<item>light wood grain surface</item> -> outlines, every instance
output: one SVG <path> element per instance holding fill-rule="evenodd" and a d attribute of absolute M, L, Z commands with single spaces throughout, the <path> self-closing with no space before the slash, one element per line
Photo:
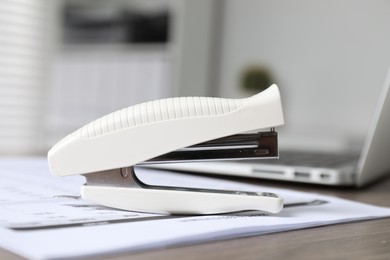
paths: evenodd
<path fill-rule="evenodd" d="M 201 259 L 316 259 L 390 259 L 390 218 L 365 221 L 306 229 L 245 238 L 227 240 L 173 248 L 163 248 L 145 252 L 139 252 L 130 254 L 105 257 L 94 259 L 107 259 L 116 260 L 133 259 L 137 260 L 174 259 L 196 260 Z M 382 206 L 390 207 L 390 177 L 362 189 L 346 188 L 338 188 L 297 184 L 279 183 L 259 180 L 239 179 L 246 182 L 266 184 L 272 186 L 320 193 L 372 204 Z M 23 259 L 18 256 L 7 251 L 0 249 L 0 259 Z"/>

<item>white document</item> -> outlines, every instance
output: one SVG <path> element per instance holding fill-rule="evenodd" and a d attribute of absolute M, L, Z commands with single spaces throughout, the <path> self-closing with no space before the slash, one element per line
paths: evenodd
<path fill-rule="evenodd" d="M 242 237 L 331 224 L 390 216 L 390 208 L 383 208 L 322 195 L 264 187 L 190 175 L 152 170 L 138 169 L 137 174 L 145 182 L 152 184 L 250 191 L 267 191 L 281 194 L 285 199 L 285 207 L 280 214 L 268 215 L 257 212 L 250 212 L 203 216 L 175 216 L 139 213 L 112 209 L 87 202 L 79 198 L 79 188 L 84 182 L 84 178 L 80 176 L 59 178 L 50 175 L 46 160 L 42 158 L 0 159 L 0 246 L 28 258 L 39 259 L 69 258 L 112 254 L 188 244 L 237 237 Z"/>

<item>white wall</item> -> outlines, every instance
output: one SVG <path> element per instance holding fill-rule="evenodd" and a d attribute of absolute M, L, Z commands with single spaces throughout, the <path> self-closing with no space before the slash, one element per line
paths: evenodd
<path fill-rule="evenodd" d="M 221 2 L 214 0 L 171 0 L 173 15 L 173 26 L 171 51 L 172 65 L 172 87 L 174 95 L 187 96 L 206 96 L 215 95 L 215 83 L 217 70 L 216 65 L 218 55 L 216 48 L 219 43 L 220 12 Z"/>
<path fill-rule="evenodd" d="M 390 60 L 390 0 L 371 1 L 367 0 L 335 0 L 327 1 L 299 0 L 291 1 L 275 0 L 271 1 L 259 0 L 227 0 L 225 3 L 222 53 L 219 92 L 221 96 L 237 97 L 247 95 L 238 88 L 238 80 L 241 70 L 248 65 L 255 64 L 269 66 L 282 92 L 285 114 L 286 126 L 280 129 L 282 145 L 290 143 L 302 136 L 323 146 L 337 146 L 351 137 L 364 136 Z"/>

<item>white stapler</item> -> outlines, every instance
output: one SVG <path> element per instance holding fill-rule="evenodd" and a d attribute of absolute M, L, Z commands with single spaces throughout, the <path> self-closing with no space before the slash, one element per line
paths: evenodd
<path fill-rule="evenodd" d="M 48 154 L 49 168 L 55 176 L 66 176 L 80 174 L 86 176 L 86 184 L 81 187 L 81 198 L 103 205 L 121 209 L 146 212 L 177 214 L 211 214 L 249 210 L 257 210 L 273 213 L 279 212 L 283 206 L 283 199 L 276 194 L 265 192 L 250 192 L 154 186 L 143 183 L 135 174 L 133 165 L 154 163 L 259 158 L 278 158 L 277 134 L 273 128 L 284 123 L 279 90 L 275 84 L 260 93 L 246 99 L 228 99 L 204 97 L 186 97 L 162 99 L 131 106 L 107 115 L 92 122 L 67 136 L 52 147 Z M 265 132 L 258 132 L 258 129 L 270 128 Z"/>

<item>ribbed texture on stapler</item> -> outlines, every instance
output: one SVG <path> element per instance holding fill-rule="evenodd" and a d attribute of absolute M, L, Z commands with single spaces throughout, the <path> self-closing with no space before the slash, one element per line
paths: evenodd
<path fill-rule="evenodd" d="M 133 127 L 165 121 L 190 118 L 210 116 L 218 116 L 232 112 L 240 108 L 246 103 L 247 99 L 230 99 L 206 97 L 177 97 L 146 102 L 125 108 L 102 117 L 90 123 L 71 134 L 80 138 L 92 138 Z"/>

